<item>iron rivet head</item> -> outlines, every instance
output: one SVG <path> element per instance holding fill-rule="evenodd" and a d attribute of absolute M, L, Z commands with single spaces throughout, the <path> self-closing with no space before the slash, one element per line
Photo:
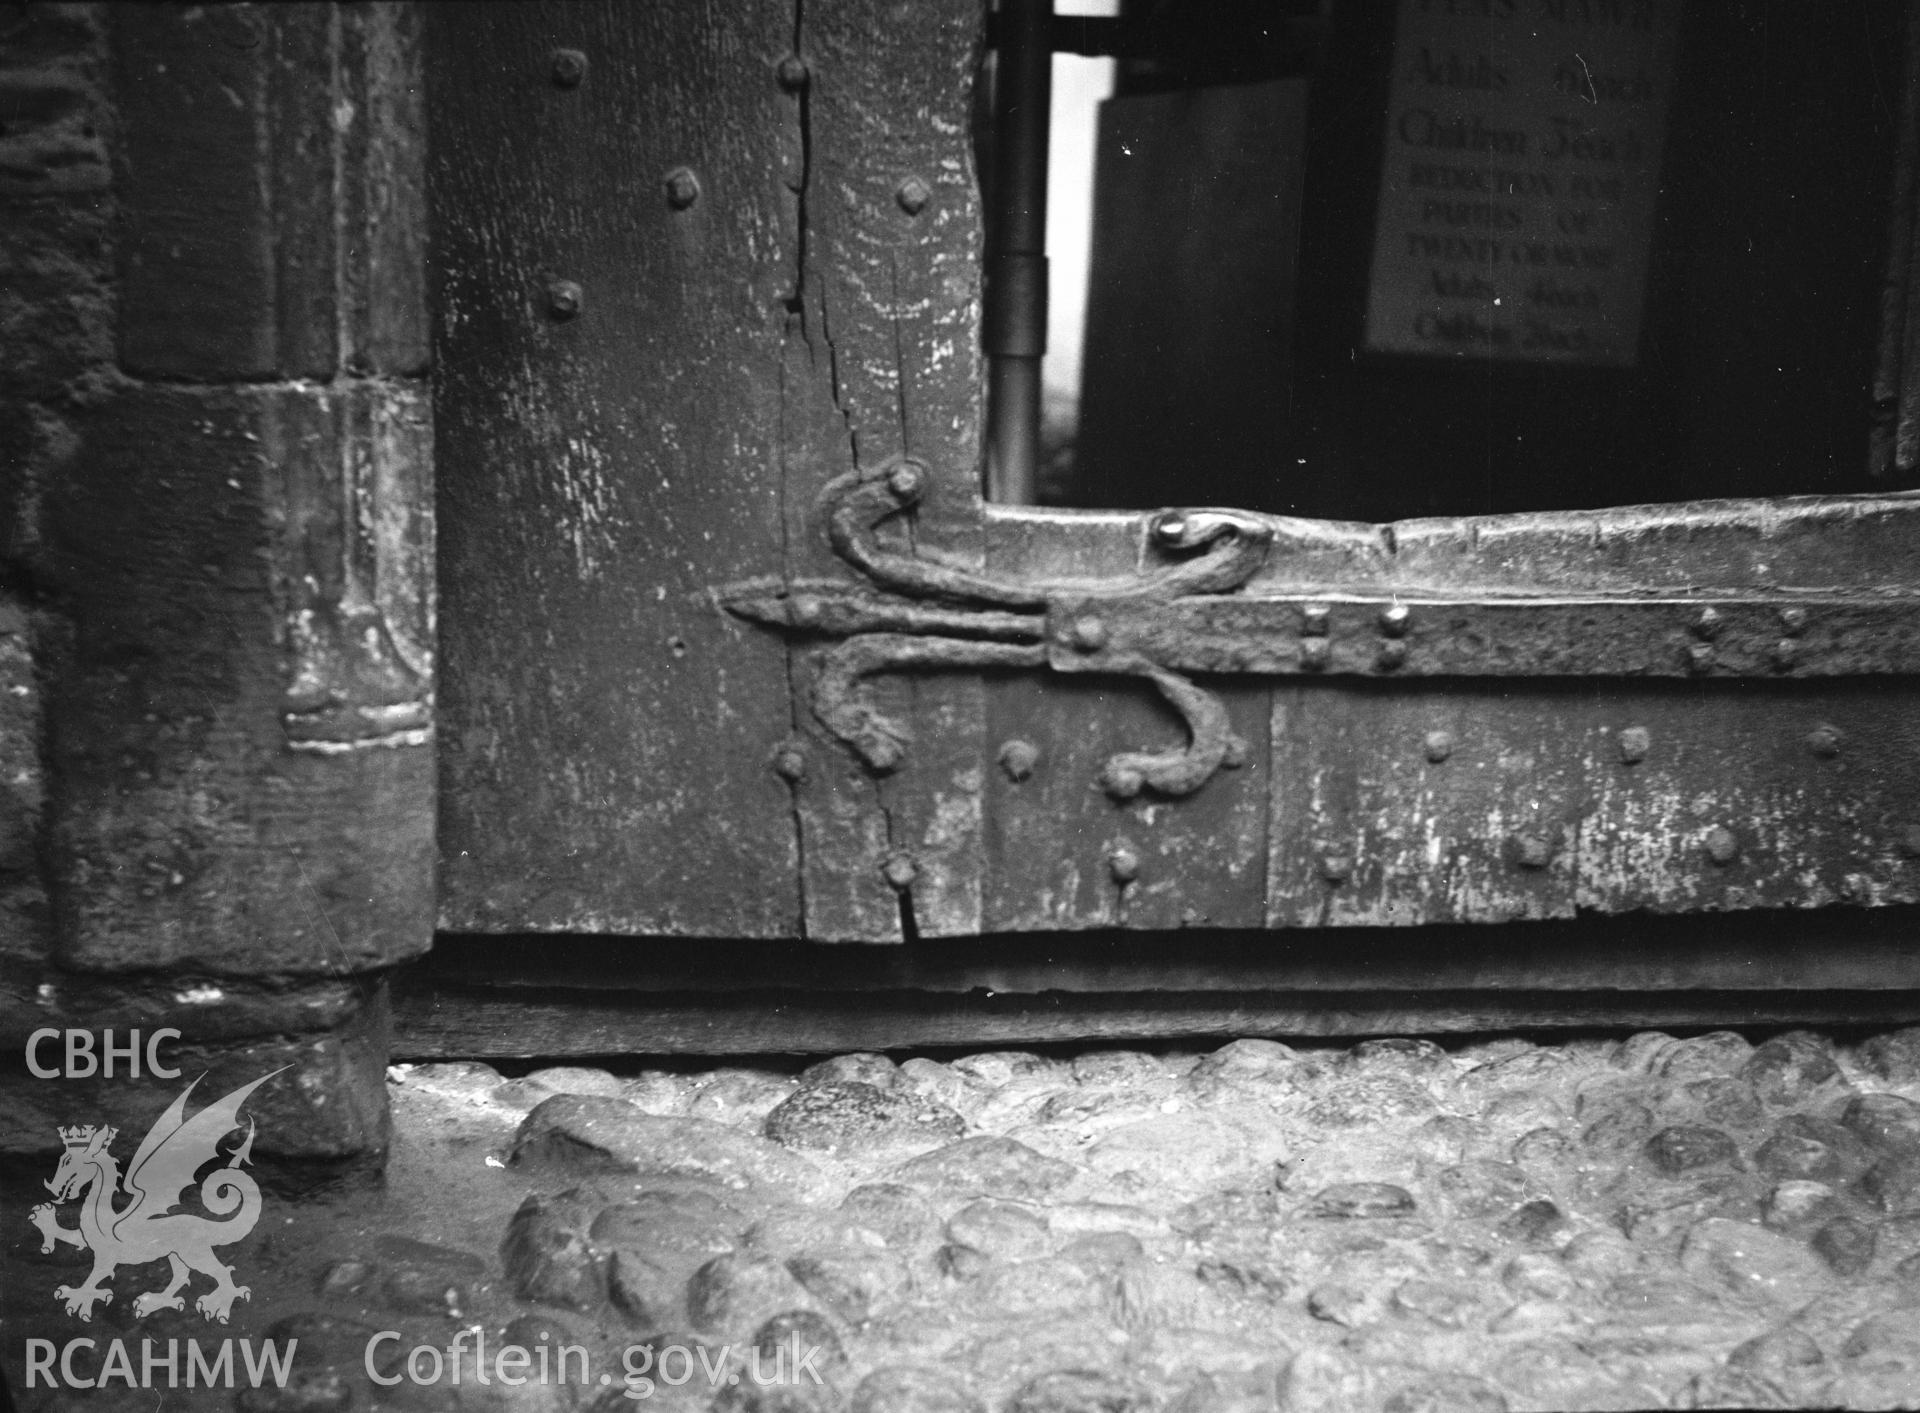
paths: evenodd
<path fill-rule="evenodd" d="M 1692 630 L 1696 636 L 1704 640 L 1711 640 L 1717 636 L 1723 625 L 1723 615 L 1715 608 L 1709 606 L 1701 610 L 1694 622 Z"/>
<path fill-rule="evenodd" d="M 1689 645 L 1687 652 L 1687 666 L 1689 671 L 1697 675 L 1709 672 L 1713 667 L 1715 660 L 1715 650 L 1710 644 L 1702 642 Z"/>
<path fill-rule="evenodd" d="M 1329 632 L 1330 622 L 1330 609 L 1328 605 L 1317 603 L 1303 605 L 1301 631 L 1306 636 L 1324 636 Z"/>
<path fill-rule="evenodd" d="M 1776 670 L 1784 672 L 1792 670 L 1798 661 L 1800 645 L 1796 638 L 1786 637 L 1777 641 L 1772 650 L 1771 661 Z"/>
<path fill-rule="evenodd" d="M 690 168 L 682 166 L 672 169 L 664 180 L 664 188 L 669 205 L 676 210 L 685 210 L 693 206 L 700 196 L 701 188 L 698 178 Z"/>
<path fill-rule="evenodd" d="M 904 891 L 912 885 L 918 874 L 918 866 L 913 857 L 905 851 L 897 851 L 887 856 L 881 866 L 883 876 L 889 885 L 897 891 Z"/>
<path fill-rule="evenodd" d="M 878 774 L 889 774 L 899 768 L 904 758 L 904 748 L 899 742 L 888 736 L 879 736 L 862 744 L 859 748 L 862 757 L 869 769 Z"/>
<path fill-rule="evenodd" d="M 1322 671 L 1329 665 L 1331 656 L 1330 645 L 1325 637 L 1311 637 L 1302 640 L 1300 647 L 1300 665 L 1303 670 L 1312 671 Z"/>
<path fill-rule="evenodd" d="M 1108 853 L 1108 863 L 1110 874 L 1116 883 L 1124 886 L 1137 879 L 1140 869 L 1140 859 L 1132 849 L 1124 846 L 1117 846 Z"/>
<path fill-rule="evenodd" d="M 1815 756 L 1828 759 L 1836 757 L 1840 754 L 1843 736 L 1837 728 L 1829 724 L 1822 723 L 1815 726 L 1806 736 L 1806 743 L 1809 749 Z"/>
<path fill-rule="evenodd" d="M 1241 768 L 1246 764 L 1248 749 L 1246 741 L 1238 735 L 1230 733 L 1226 740 L 1220 764 L 1222 768 L 1233 769 Z"/>
<path fill-rule="evenodd" d="M 1096 616 L 1087 615 L 1075 619 L 1071 626 L 1071 638 L 1074 647 L 1083 652 L 1096 652 L 1105 646 L 1110 638 L 1105 622 Z"/>
<path fill-rule="evenodd" d="M 584 291 L 579 283 L 568 280 L 552 280 L 547 287 L 547 307 L 549 315 L 556 321 L 566 321 L 575 317 L 582 311 L 584 303 Z"/>
<path fill-rule="evenodd" d="M 588 65 L 587 56 L 580 50 L 564 48 L 552 50 L 550 57 L 550 77 L 555 86 L 564 89 L 576 88 L 584 81 Z"/>
<path fill-rule="evenodd" d="M 1507 851 L 1511 862 L 1522 869 L 1537 870 L 1546 868 L 1551 861 L 1552 847 L 1548 840 L 1540 834 L 1528 831 L 1512 834 L 1507 841 Z"/>
<path fill-rule="evenodd" d="M 1624 764 L 1633 765 L 1644 761 L 1650 750 L 1650 733 L 1647 728 L 1640 726 L 1631 726 L 1620 731 L 1617 737 L 1617 747 L 1620 759 Z"/>
<path fill-rule="evenodd" d="M 1432 763 L 1442 763 L 1450 758 L 1455 748 L 1455 739 L 1450 732 L 1443 730 L 1435 730 L 1427 733 L 1422 741 L 1426 759 Z"/>
<path fill-rule="evenodd" d="M 1377 656 L 1377 665 L 1381 671 L 1394 671 L 1404 665 L 1408 656 L 1408 646 L 1403 640 L 1391 639 L 1380 644 Z"/>
<path fill-rule="evenodd" d="M 782 778 L 790 783 L 797 783 L 804 779 L 807 772 L 807 755 L 798 745 L 786 744 L 776 750 L 772 763 L 774 771 Z"/>
<path fill-rule="evenodd" d="M 1323 881 L 1331 885 L 1340 885 L 1349 880 L 1354 870 L 1354 859 L 1350 854 L 1334 851 L 1330 851 L 1322 854 L 1318 862 L 1318 872 Z"/>
<path fill-rule="evenodd" d="M 911 216 L 918 215 L 926 206 L 931 198 L 931 190 L 925 181 L 916 175 L 902 181 L 896 190 L 896 200 L 901 210 Z"/>
<path fill-rule="evenodd" d="M 1394 604 L 1381 611 L 1379 618 L 1380 631 L 1388 637 L 1399 638 L 1406 634 L 1410 625 L 1411 613 L 1410 607 L 1404 604 Z"/>
<path fill-rule="evenodd" d="M 1907 825 L 1902 832 L 1899 843 L 1899 851 L 1907 858 L 1920 858 L 1920 825 Z"/>
<path fill-rule="evenodd" d="M 998 753 L 998 761 L 1007 778 L 1016 783 L 1025 781 L 1032 776 L 1040 755 L 1039 749 L 1031 743 L 1022 739 L 1013 739 L 1003 743 Z"/>
<path fill-rule="evenodd" d="M 1178 511 L 1169 511 L 1158 516 L 1152 523 L 1151 530 L 1156 539 L 1165 544 L 1174 545 L 1180 544 L 1188 532 L 1188 521 L 1185 515 Z"/>
<path fill-rule="evenodd" d="M 801 93 L 809 85 L 810 73 L 807 62 L 797 54 L 789 53 L 779 60 L 776 70 L 777 80 L 782 89 L 790 93 Z"/>
<path fill-rule="evenodd" d="M 1779 610 L 1778 616 L 1783 632 L 1791 636 L 1797 636 L 1804 630 L 1808 616 L 1805 608 L 1795 607 L 1784 607 Z"/>
<path fill-rule="evenodd" d="M 818 622 L 822 608 L 821 601 L 813 595 L 794 595 L 789 601 L 788 612 L 789 622 L 795 627 L 804 628 L 813 626 Z"/>
<path fill-rule="evenodd" d="M 1707 833 L 1704 842 L 1705 850 L 1710 860 L 1717 866 L 1724 867 L 1730 865 L 1738 858 L 1740 850 L 1739 842 L 1732 831 L 1723 826 L 1716 826 Z"/>
<path fill-rule="evenodd" d="M 1110 765 L 1101 772 L 1099 780 L 1102 789 L 1112 798 L 1117 801 L 1131 800 L 1140 794 L 1145 784 L 1144 774 L 1136 768 L 1129 765 Z"/>
<path fill-rule="evenodd" d="M 888 486 L 894 496 L 904 502 L 911 502 L 920 495 L 924 482 L 923 467 L 917 462 L 906 460 L 893 467 L 888 476 Z"/>

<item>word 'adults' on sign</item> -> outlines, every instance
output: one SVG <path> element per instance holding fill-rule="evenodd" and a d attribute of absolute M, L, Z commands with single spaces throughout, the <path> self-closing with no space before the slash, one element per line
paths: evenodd
<path fill-rule="evenodd" d="M 1636 362 L 1680 18 L 1680 0 L 1400 0 L 1366 324 L 1366 347 L 1376 352 L 1617 366 Z"/>

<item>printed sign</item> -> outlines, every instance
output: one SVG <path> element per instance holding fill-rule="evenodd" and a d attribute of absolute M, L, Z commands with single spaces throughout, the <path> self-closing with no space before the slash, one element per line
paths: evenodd
<path fill-rule="evenodd" d="M 1630 367 L 1636 362 L 1682 0 L 1401 0 L 1366 325 L 1369 350 L 1441 357 Z"/>

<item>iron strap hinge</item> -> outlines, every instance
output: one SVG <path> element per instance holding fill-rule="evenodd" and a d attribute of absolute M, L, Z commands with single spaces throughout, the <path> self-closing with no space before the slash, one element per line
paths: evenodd
<path fill-rule="evenodd" d="M 862 580 L 755 580 L 715 589 L 717 604 L 736 615 L 800 636 L 830 640 L 814 676 L 810 704 L 817 719 L 876 772 L 892 771 L 904 760 L 908 735 L 864 696 L 864 679 L 890 671 L 1009 669 L 1121 675 L 1148 679 L 1185 722 L 1189 740 L 1178 748 L 1120 753 L 1107 761 L 1099 783 L 1114 797 L 1187 795 L 1245 756 L 1220 697 L 1195 683 L 1189 674 L 1432 676 L 1818 677 L 1920 673 L 1920 597 L 1905 593 L 1466 595 L 1460 593 L 1245 591 L 1267 558 L 1275 528 L 1259 515 L 1235 510 L 1167 510 L 1150 517 L 1146 532 L 1158 564 L 1132 577 L 1089 581 L 1023 582 L 982 574 L 884 546 L 875 531 L 918 504 L 926 482 L 926 468 L 905 457 L 836 479 L 822 491 L 821 508 L 832 547 Z"/>

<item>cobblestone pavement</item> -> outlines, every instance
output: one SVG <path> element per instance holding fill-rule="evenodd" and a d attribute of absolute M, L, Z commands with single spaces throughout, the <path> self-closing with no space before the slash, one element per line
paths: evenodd
<path fill-rule="evenodd" d="M 1440 1046 L 1387 1039 L 1329 1051 L 1244 1039 L 1209 1053 L 980 1054 L 945 1062 L 848 1054 L 794 1074 L 734 1067 L 684 1074 L 551 1069 L 509 1081 L 482 1064 L 403 1066 L 392 1074 L 399 1137 L 385 1193 L 299 1208 L 261 1247 L 231 1253 L 256 1285 L 255 1329 L 302 1341 L 288 1387 L 240 1393 L 242 1410 L 367 1408 L 600 1409 L 653 1405 L 688 1413 L 1333 1413 L 1692 1407 L 1920 1407 L 1920 1028 L 1841 1048 L 1805 1032 L 1754 1043 L 1735 1034 Z M 476 1383 L 472 1359 L 482 1337 L 491 1373 L 520 1371 L 506 1346 L 527 1349 L 524 1384 Z M 205 1325 L 134 1328 L 121 1300 L 99 1336 L 201 1333 Z M 38 1407 L 108 1407 L 111 1397 L 66 1393 Z M 446 1352 L 465 1327 L 463 1381 Z M 26 1264 L 38 1302 L 53 1272 Z"/>

